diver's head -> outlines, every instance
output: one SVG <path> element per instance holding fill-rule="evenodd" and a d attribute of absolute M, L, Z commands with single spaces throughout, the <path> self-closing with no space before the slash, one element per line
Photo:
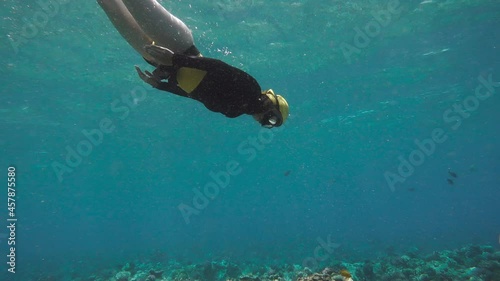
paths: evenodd
<path fill-rule="evenodd" d="M 272 89 L 270 89 L 261 93 L 265 96 L 264 106 L 265 110 L 261 113 L 252 116 L 263 126 L 267 128 L 279 127 L 285 122 L 288 117 L 289 113 L 289 107 L 287 101 L 280 95 L 275 94 Z"/>

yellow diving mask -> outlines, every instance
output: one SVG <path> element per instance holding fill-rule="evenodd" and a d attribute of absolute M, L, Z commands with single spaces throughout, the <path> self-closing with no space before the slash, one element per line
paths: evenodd
<path fill-rule="evenodd" d="M 260 122 L 262 126 L 268 128 L 279 127 L 285 122 L 287 118 L 289 113 L 289 109 L 288 104 L 284 98 L 280 95 L 276 95 L 272 89 L 270 89 L 261 93 L 264 94 L 270 99 L 273 104 L 272 108 L 265 112 Z"/>

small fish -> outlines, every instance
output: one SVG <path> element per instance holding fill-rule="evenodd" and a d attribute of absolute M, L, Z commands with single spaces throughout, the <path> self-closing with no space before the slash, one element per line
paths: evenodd
<path fill-rule="evenodd" d="M 416 190 L 414 187 L 410 187 L 411 188 L 407 188 L 409 189 L 407 190 L 412 192 Z"/>
<path fill-rule="evenodd" d="M 455 182 L 451 179 L 447 179 L 448 184 L 453 185 L 454 183 Z"/>
<path fill-rule="evenodd" d="M 450 170 L 448 170 L 448 174 L 453 177 L 456 178 L 458 177 L 456 173 Z"/>
<path fill-rule="evenodd" d="M 284 174 L 284 176 L 286 176 L 290 175 L 291 171 L 289 170 L 287 170 Z"/>

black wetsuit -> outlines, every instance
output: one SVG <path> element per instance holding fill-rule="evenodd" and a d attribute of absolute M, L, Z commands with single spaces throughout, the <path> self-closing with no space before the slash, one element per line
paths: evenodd
<path fill-rule="evenodd" d="M 168 82 L 161 82 L 156 88 L 182 96 L 192 98 L 201 102 L 211 111 L 218 112 L 232 118 L 245 114 L 251 115 L 264 112 L 264 102 L 268 99 L 266 95 L 262 95 L 260 86 L 256 80 L 251 76 L 243 71 L 216 59 L 180 54 L 175 54 L 172 59 L 173 66 L 159 66 L 154 72 L 164 74 L 163 78 L 168 79 Z M 176 77 L 177 70 L 183 67 L 186 67 L 206 71 L 206 74 L 196 88 L 189 94 L 178 86 Z"/>

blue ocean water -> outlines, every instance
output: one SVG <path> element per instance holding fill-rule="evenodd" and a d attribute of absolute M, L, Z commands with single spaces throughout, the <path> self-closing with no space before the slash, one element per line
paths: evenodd
<path fill-rule="evenodd" d="M 0 217 L 1 264 L 7 280 L 77 280 L 75 276 L 88 276 L 95 269 L 110 268 L 133 260 L 174 261 L 189 264 L 217 260 L 271 264 L 343 261 L 355 262 L 416 248 L 423 253 L 457 248 L 472 244 L 490 245 L 499 250 L 500 216 L 499 84 L 500 3 L 496 1 L 337 1 L 331 0 L 255 1 L 160 1 L 192 29 L 196 45 L 205 56 L 220 59 L 253 75 L 262 87 L 283 95 L 290 105 L 290 118 L 281 129 L 262 129 L 249 115 L 231 119 L 210 111 L 197 102 L 152 89 L 138 78 L 133 65 L 152 70 L 148 64 L 121 38 L 95 1 L 44 0 L 2 1 L 0 60 L 2 76 L 0 102 L 0 170 L 4 175 Z M 15 167 L 15 233 L 8 230 L 7 181 L 9 167 Z M 8 273 L 9 236 L 15 235 L 16 274 Z M 332 246 L 325 260 L 317 260 L 315 250 L 325 242 Z"/>

